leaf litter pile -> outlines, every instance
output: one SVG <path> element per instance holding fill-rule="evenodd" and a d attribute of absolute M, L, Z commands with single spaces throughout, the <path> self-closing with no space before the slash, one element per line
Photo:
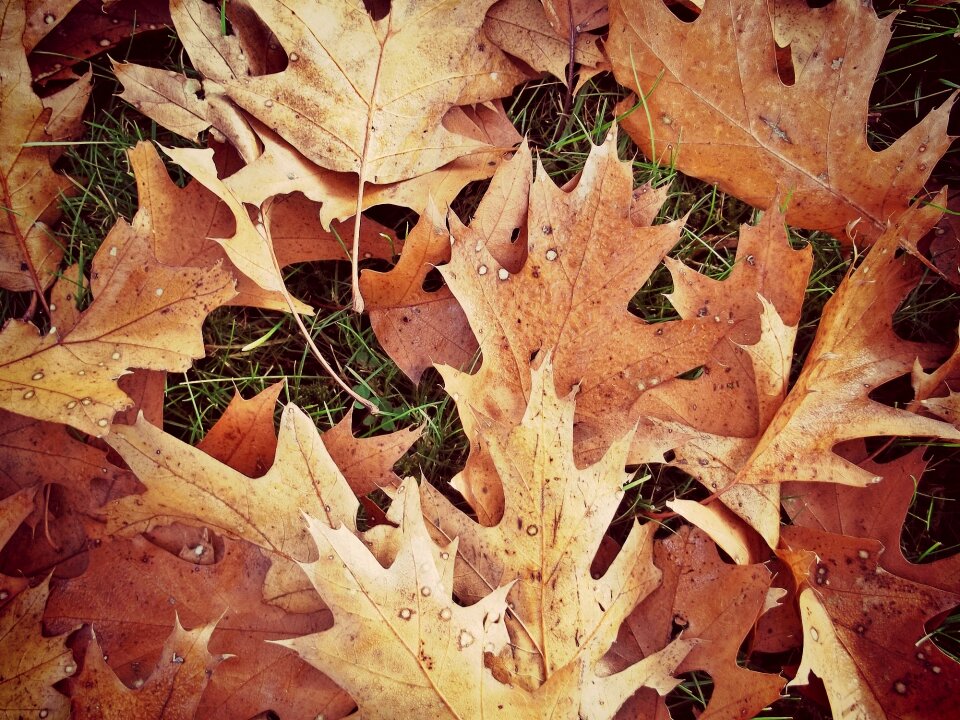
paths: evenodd
<path fill-rule="evenodd" d="M 926 466 L 925 446 L 960 441 L 960 350 L 949 344 L 906 340 L 894 331 L 894 313 L 919 283 L 956 281 L 958 248 L 930 251 L 948 200 L 929 178 L 947 148 L 952 94 L 882 151 L 867 144 L 868 104 L 893 21 L 852 0 L 815 8 L 798 1 L 713 0 L 674 8 L 659 0 L 490 0 L 388 3 L 170 0 L 4 0 L 0 17 L 0 286 L 22 300 L 0 331 L 0 714 L 5 718 L 397 718 L 669 718 L 667 699 L 682 680 L 711 688 L 698 718 L 751 718 L 789 694 L 796 717 L 957 718 L 960 666 L 934 642 L 936 630 L 960 603 L 960 560 L 949 552 L 917 565 L 900 552 L 901 527 Z M 295 401 L 273 422 L 282 383 L 232 403 L 200 442 L 191 445 L 163 430 L 164 373 L 183 373 L 206 354 L 202 323 L 222 305 L 289 314 L 333 383 L 355 392 L 305 324 L 324 311 L 287 289 L 285 267 L 320 260 L 350 261 L 353 309 L 366 314 L 381 346 L 414 384 L 435 367 L 458 413 L 470 454 L 447 484 L 396 475 L 393 469 L 425 430 L 413 423 L 392 433 L 358 437 L 351 412 L 325 433 Z M 56 233 L 62 199 L 81 187 L 56 165 L 66 144 L 80 136 L 93 75 L 84 61 L 149 30 L 175 31 L 193 70 L 112 61 L 124 100 L 184 143 L 139 143 L 125 157 L 136 179 L 138 210 L 109 229 L 92 259 L 68 257 Z M 546 74 L 566 84 L 566 102 L 601 72 L 623 87 L 617 117 L 573 179 L 559 186 L 504 110 L 504 101 Z M 692 219 L 664 220 L 670 184 L 635 184 L 633 165 L 617 156 L 625 133 L 649 162 L 702 180 L 759 210 L 739 231 L 729 272 L 713 278 L 671 255 Z M 824 308 L 801 368 L 793 364 L 815 253 L 790 228 L 833 235 L 851 263 Z M 702 490 L 615 525 L 638 466 L 683 475 Z M 658 273 L 669 275 L 670 319 L 644 321 L 630 301 Z M 420 218 L 405 236 L 367 216 L 378 206 L 406 207 Z M 473 212 L 452 210 L 465 187 L 484 190 Z M 884 402 L 880 391 L 898 380 L 910 392 L 904 402 Z M 369 397 L 354 398 L 361 412 L 376 412 Z M 169 176 L 169 166 L 191 178 L 184 187 Z M 385 272 L 359 268 L 379 257 Z"/>

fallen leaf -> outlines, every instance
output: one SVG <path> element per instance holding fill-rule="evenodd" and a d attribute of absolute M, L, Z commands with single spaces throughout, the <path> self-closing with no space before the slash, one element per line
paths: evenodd
<path fill-rule="evenodd" d="M 43 336 L 32 323 L 13 319 L 7 321 L 0 336 L 0 407 L 41 420 L 61 422 L 98 437 L 108 432 L 113 415 L 131 403 L 115 382 L 130 367 L 184 372 L 194 359 L 205 355 L 199 326 L 209 312 L 234 296 L 233 281 L 220 267 L 194 268 L 163 266 L 153 258 L 150 246 L 151 217 L 143 211 L 135 216 L 132 225 L 119 220 L 94 256 L 91 283 L 93 299 L 71 330 L 60 334 L 55 326 Z"/>
<path fill-rule="evenodd" d="M 72 717 L 87 720 L 107 717 L 154 718 L 169 720 L 187 720 L 195 716 L 200 696 L 218 664 L 230 656 L 212 656 L 207 649 L 209 638 L 215 627 L 214 623 L 187 631 L 181 626 L 179 618 L 175 618 L 173 629 L 163 646 L 155 671 L 135 690 L 125 686 L 107 665 L 95 633 L 87 648 L 83 668 L 74 681 L 75 689 L 71 695 Z"/>
<path fill-rule="evenodd" d="M 868 145 L 865 133 L 869 95 L 888 42 L 893 15 L 879 20 L 872 8 L 851 0 L 841 0 L 818 12 L 830 14 L 817 47 L 791 85 L 784 85 L 778 73 L 772 22 L 764 4 L 730 0 L 708 3 L 693 23 L 683 23 L 659 0 L 622 0 L 611 3 L 611 30 L 606 46 L 618 81 L 644 96 L 645 110 L 623 119 L 623 126 L 649 158 L 709 182 L 758 208 L 768 207 L 778 195 L 790 193 L 787 221 L 794 226 L 823 230 L 839 237 L 876 241 L 890 222 L 897 223 L 952 140 L 945 130 L 955 94 L 894 143 L 878 153 Z"/>
<path fill-rule="evenodd" d="M 41 619 L 49 591 L 49 578 L 36 587 L 25 589 L 0 610 L 0 635 L 3 639 L 3 651 L 0 655 L 0 711 L 7 717 L 23 717 L 26 712 L 31 717 L 44 717 L 53 720 L 66 720 L 69 716 L 69 699 L 53 688 L 54 684 L 76 672 L 76 664 L 66 644 L 66 635 L 47 637 L 42 636 Z M 76 629 L 75 623 L 69 630 Z"/>
<path fill-rule="evenodd" d="M 90 566 L 84 575 L 56 584 L 45 614 L 48 627 L 68 629 L 80 618 L 92 625 L 112 670 L 129 688 L 148 683 L 152 667 L 170 665 L 171 654 L 159 652 L 175 615 L 188 626 L 216 625 L 209 639 L 210 652 L 236 654 L 217 669 L 201 696 L 197 716 L 229 720 L 271 710 L 286 718 L 311 719 L 321 712 L 332 719 L 345 716 L 354 704 L 344 692 L 292 654 L 265 641 L 295 634 L 313 632 L 330 626 L 329 610 L 311 614 L 289 614 L 262 602 L 260 588 L 270 563 L 254 546 L 225 539 L 216 539 L 221 555 L 212 564 L 198 565 L 181 559 L 141 537 L 107 541 L 90 551 Z M 130 602 L 117 602 L 117 598 L 133 598 L 137 611 L 132 612 Z"/>
<path fill-rule="evenodd" d="M 195 447 L 247 477 L 256 478 L 263 476 L 273 464 L 277 446 L 277 439 L 274 427 L 274 412 L 279 395 L 285 384 L 283 380 L 268 387 L 249 400 L 244 399 L 239 392 L 235 393 L 224 413 Z"/>
<path fill-rule="evenodd" d="M 41 295 L 55 280 L 55 272 L 63 254 L 53 235 L 51 227 L 59 216 L 59 194 L 71 186 L 69 181 L 51 169 L 47 147 L 23 145 L 27 143 L 42 143 L 52 140 L 45 129 L 53 113 L 52 108 L 46 109 L 31 88 L 30 72 L 21 41 L 26 21 L 24 4 L 16 0 L 6 0 L 0 10 L 0 67 L 4 68 L 0 80 L 0 124 L 4 128 L 0 145 L 0 288 L 16 291 L 34 291 Z"/>
<path fill-rule="evenodd" d="M 549 353 L 533 376 L 528 407 L 518 426 L 511 430 L 477 427 L 473 440 L 486 446 L 504 494 L 503 520 L 487 528 L 457 510 L 438 490 L 424 484 L 426 517 L 442 538 L 460 540 L 455 590 L 458 596 L 470 604 L 506 583 L 514 584 L 508 596 L 512 613 L 505 619 L 511 642 L 511 673 L 524 687 L 537 688 L 568 663 L 583 662 L 591 668 L 610 646 L 622 621 L 639 600 L 655 589 L 660 575 L 651 562 L 653 524 L 635 525 L 616 559 L 601 578 L 591 579 L 590 566 L 624 493 L 622 487 L 629 477 L 622 471 L 631 437 L 620 439 L 596 464 L 579 470 L 574 463 L 573 439 L 574 417 L 573 397 L 558 398 L 554 389 L 553 368 Z"/>
<path fill-rule="evenodd" d="M 807 684 L 811 671 L 824 681 L 835 717 L 917 718 L 949 715 L 955 704 L 956 689 L 960 684 L 960 666 L 927 638 L 924 623 L 935 615 L 958 604 L 960 597 L 892 575 L 877 565 L 884 548 L 876 541 L 842 536 L 800 527 L 788 527 L 783 530 L 784 549 L 779 554 L 789 561 L 800 590 L 799 601 L 804 630 L 804 653 L 792 685 Z"/>
<path fill-rule="evenodd" d="M 755 672 L 742 667 L 737 663 L 740 646 L 761 612 L 771 577 L 763 565 L 735 566 L 723 563 L 706 533 L 684 526 L 676 534 L 655 543 L 654 560 L 663 573 L 662 583 L 641 602 L 626 620 L 612 652 L 611 664 L 615 667 L 652 653 L 667 645 L 678 632 L 685 639 L 698 639 L 697 643 L 677 668 L 678 673 L 702 670 L 711 676 L 714 688 L 712 696 L 700 718 L 752 717 L 778 697 L 786 681 L 778 675 Z M 630 701 L 621 717 L 669 717 L 664 702 L 649 691 L 642 691 Z"/>
<path fill-rule="evenodd" d="M 877 477 L 835 454 L 832 447 L 843 440 L 890 435 L 960 438 L 960 432 L 946 424 L 881 404 L 868 396 L 875 388 L 911 370 L 917 358 L 925 359 L 931 348 L 920 343 L 904 341 L 893 332 L 892 314 L 920 277 L 916 263 L 908 256 L 896 257 L 896 249 L 902 235 L 922 235 L 940 216 L 935 206 L 915 206 L 881 236 L 857 268 L 851 269 L 824 309 L 818 330 L 803 370 L 736 479 L 743 484 L 760 484 L 793 481 L 827 482 L 863 486 Z M 843 418 L 830 433 L 820 432 L 823 417 Z"/>
<path fill-rule="evenodd" d="M 131 426 L 117 426 L 107 440 L 148 489 L 145 494 L 120 499 L 105 509 L 110 534 L 132 535 L 156 525 L 177 521 L 205 525 L 232 538 L 244 539 L 288 559 L 309 560 L 313 547 L 302 521 L 301 513 L 310 513 L 336 524 L 347 523 L 355 529 L 358 502 L 325 448 L 312 421 L 297 407 L 288 405 L 282 415 L 275 462 L 262 478 L 252 479 L 224 465 L 207 454 L 176 439 L 142 420 Z"/>

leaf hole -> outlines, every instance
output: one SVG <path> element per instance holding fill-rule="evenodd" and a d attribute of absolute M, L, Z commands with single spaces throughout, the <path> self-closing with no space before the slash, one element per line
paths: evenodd
<path fill-rule="evenodd" d="M 685 23 L 692 23 L 700 16 L 700 10 L 693 3 L 677 2 L 674 0 L 662 0 L 664 5 L 676 18 Z"/>
<path fill-rule="evenodd" d="M 443 277 L 439 270 L 435 267 L 432 267 L 425 276 L 422 285 L 422 290 L 425 292 L 438 292 L 445 284 Z"/>
<path fill-rule="evenodd" d="M 665 697 L 666 704 L 670 709 L 670 716 L 676 720 L 693 720 L 698 717 L 706 707 L 712 696 L 714 688 L 713 680 L 708 673 L 701 671 L 694 671 L 674 676 L 681 680 L 680 684 Z"/>

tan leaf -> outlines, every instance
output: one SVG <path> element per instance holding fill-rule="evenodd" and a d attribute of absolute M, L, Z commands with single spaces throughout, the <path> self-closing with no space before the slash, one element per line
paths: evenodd
<path fill-rule="evenodd" d="M 330 626 L 330 614 L 327 610 L 311 615 L 291 615 L 263 603 L 259 590 L 270 562 L 252 545 L 217 538 L 218 558 L 211 564 L 195 564 L 183 560 L 138 536 L 129 540 L 111 540 L 90 550 L 90 566 L 84 575 L 56 585 L 44 618 L 52 629 L 69 629 L 78 617 L 93 625 L 103 654 L 108 657 L 111 671 L 129 687 L 144 686 L 153 667 L 170 665 L 171 655 L 159 652 L 175 616 L 190 627 L 216 624 L 209 642 L 210 652 L 237 655 L 216 669 L 200 699 L 197 717 L 231 720 L 271 709 L 283 717 L 312 718 L 321 713 L 332 719 L 346 716 L 354 702 L 340 689 L 294 655 L 265 641 L 300 633 L 314 632 Z M 127 597 L 136 586 L 136 607 L 116 600 Z M 149 569 L 149 581 L 145 581 L 144 569 Z"/>
<path fill-rule="evenodd" d="M 609 23 L 609 15 L 606 0 L 542 0 L 543 7 L 552 26 L 560 36 L 567 36 L 572 28 L 579 33 L 600 28 Z"/>
<path fill-rule="evenodd" d="M 187 523 L 206 525 L 231 537 L 246 540 L 288 559 L 305 560 L 311 558 L 313 547 L 302 521 L 301 513 L 310 513 L 336 524 L 346 523 L 355 530 L 358 502 L 325 448 L 312 421 L 298 408 L 290 404 L 283 412 L 275 462 L 262 478 L 252 479 L 224 465 L 207 454 L 176 439 L 142 420 L 131 426 L 117 426 L 107 440 L 148 488 L 145 494 L 121 499 L 106 508 L 108 532 L 132 535 L 156 525 L 179 520 Z"/>
<path fill-rule="evenodd" d="M 98 720 L 105 717 L 152 718 L 167 720 L 188 720 L 194 717 L 202 692 L 218 664 L 230 656 L 212 656 L 206 648 L 215 623 L 186 630 L 181 626 L 179 618 L 175 618 L 173 629 L 163 646 L 156 669 L 136 690 L 124 686 L 107 664 L 95 633 L 87 648 L 83 668 L 74 681 L 74 690 L 71 696 L 72 717 L 81 720 Z"/>
<path fill-rule="evenodd" d="M 395 561 L 385 570 L 362 543 L 344 525 L 334 529 L 313 518 L 308 518 L 310 532 L 319 550 L 319 560 L 302 566 L 334 616 L 334 626 L 326 631 L 281 642 L 330 677 L 354 697 L 364 718 L 390 718 L 419 715 L 434 718 L 481 717 L 535 718 L 526 692 L 500 683 L 484 666 L 484 653 L 498 653 L 508 641 L 505 625 L 507 585 L 466 608 L 455 603 L 442 579 L 452 568 L 437 567 L 432 548 L 433 544 L 422 522 L 416 482 L 406 481 L 398 489 L 398 501 L 404 506 L 403 546 Z M 444 564 L 452 567 L 453 557 L 448 553 Z"/>
<path fill-rule="evenodd" d="M 573 453 L 574 399 L 556 397 L 550 355 L 533 375 L 529 404 L 519 426 L 511 431 L 478 426 L 474 440 L 486 446 L 505 496 L 503 518 L 496 526 L 484 527 L 454 508 L 436 489 L 424 484 L 426 517 L 443 537 L 460 541 L 455 591 L 465 602 L 473 602 L 505 583 L 515 583 L 508 597 L 512 612 L 507 618 L 513 657 L 511 671 L 526 688 L 537 688 L 566 664 L 582 662 L 591 668 L 612 643 L 620 623 L 638 601 L 656 587 L 660 575 L 651 562 L 653 524 L 634 527 L 612 566 L 598 579 L 591 578 L 590 565 L 623 495 L 622 486 L 629 477 L 623 471 L 630 436 L 620 440 L 594 465 L 578 470 Z"/>
<path fill-rule="evenodd" d="M 683 23 L 659 0 L 621 0 L 611 3 L 611 31 L 606 46 L 618 81 L 645 95 L 646 111 L 634 113 L 622 123 L 649 158 L 705 180 L 759 208 L 767 208 L 778 194 L 790 193 L 787 221 L 794 226 L 824 230 L 836 235 L 875 240 L 885 229 L 888 221 L 897 222 L 951 142 L 946 125 L 954 95 L 888 148 L 878 153 L 868 145 L 865 131 L 870 91 L 889 39 L 893 14 L 880 21 L 871 7 L 852 0 L 842 0 L 821 11 L 830 14 L 816 48 L 791 86 L 783 83 L 778 75 L 773 28 L 766 4 L 734 0 L 706 3 L 700 16 L 692 23 Z"/>
<path fill-rule="evenodd" d="M 7 290 L 43 292 L 53 283 L 55 271 L 62 257 L 62 252 L 49 228 L 60 215 L 58 204 L 59 194 L 70 186 L 68 180 L 54 172 L 50 165 L 48 147 L 24 147 L 24 143 L 45 142 L 51 140 L 45 128 L 54 110 L 45 108 L 31 88 L 31 77 L 21 40 L 25 25 L 25 8 L 22 0 L 4 0 L 0 10 L 0 97 L 0 126 L 4 127 L 0 139 L 0 286 Z"/>
<path fill-rule="evenodd" d="M 922 718 L 948 716 L 955 707 L 956 689 L 960 684 L 960 665 L 929 641 L 923 623 L 960 602 L 960 597 L 892 575 L 877 565 L 884 548 L 876 541 L 840 536 L 800 527 L 788 527 L 782 532 L 785 549 L 779 553 L 790 560 L 796 580 L 802 589 L 799 599 L 804 631 L 804 652 L 793 685 L 807 684 L 811 670 L 824 681 L 835 718 Z"/>
<path fill-rule="evenodd" d="M 547 72 L 566 83 L 567 77 L 567 67 L 571 61 L 570 42 L 567 31 L 558 32 L 552 25 L 548 12 L 539 0 L 502 0 L 490 9 L 484 24 L 484 30 L 493 42 L 506 52 L 521 59 L 537 71 Z M 573 51 L 573 62 L 590 67 L 600 66 L 604 59 L 597 44 L 599 37 L 586 33 L 577 33 Z"/>
<path fill-rule="evenodd" d="M 222 33 L 220 11 L 216 7 L 198 0 L 171 0 L 170 12 L 178 37 L 183 44 L 195 69 L 205 78 L 217 81 L 225 81 L 252 74 L 251 61 L 245 51 L 240 38 L 244 33 Z"/>
<path fill-rule="evenodd" d="M 55 93 L 42 99 L 43 107 L 52 110 L 45 129 L 50 140 L 56 142 L 70 140 L 81 136 L 84 130 L 83 114 L 93 89 L 92 81 L 93 71 L 91 66 L 83 76 Z M 49 148 L 51 162 L 55 161 L 67 147 L 66 143 Z"/>
<path fill-rule="evenodd" d="M 409 0 L 391 3 L 391 13 L 377 21 L 358 8 L 335 1 L 287 6 L 275 0 L 257 0 L 249 3 L 277 36 L 290 62 L 281 74 L 241 78 L 226 84 L 230 97 L 252 115 L 274 129 L 315 163 L 336 171 L 360 173 L 362 182 L 382 184 L 420 175 L 482 147 L 445 129 L 440 121 L 450 107 L 485 101 L 506 95 L 521 77 L 503 56 L 484 39 L 479 27 L 492 0 L 466 4 L 451 1 L 430 8 L 429 16 L 419 17 L 423 9 Z"/>
<path fill-rule="evenodd" d="M 485 145 L 483 149 L 462 157 L 426 174 L 389 184 L 366 186 L 362 201 L 362 209 L 387 204 L 408 207 L 419 213 L 426 207 L 429 199 L 445 208 L 469 182 L 491 177 L 510 150 L 522 140 L 500 104 L 500 101 L 469 107 L 454 107 L 447 112 L 442 121 L 446 129 Z M 243 201 L 257 205 L 270 196 L 298 191 L 322 204 L 319 213 L 320 221 L 326 229 L 333 220 L 344 220 L 353 216 L 357 208 L 357 181 L 349 174 L 331 171 L 313 163 L 268 127 L 255 120 L 250 120 L 264 146 L 264 151 L 258 158 L 224 180 L 225 184 Z"/>
<path fill-rule="evenodd" d="M 6 717 L 44 717 L 53 720 L 66 720 L 69 716 L 69 700 L 53 688 L 54 684 L 76 672 L 76 664 L 66 644 L 66 635 L 43 637 L 41 621 L 49 590 L 49 578 L 36 587 L 25 589 L 0 611 L 0 635 L 3 639 L 3 651 L 0 655 L 0 712 Z M 68 630 L 77 629 L 75 622 Z"/>
<path fill-rule="evenodd" d="M 630 166 L 617 160 L 615 135 L 612 131 L 603 145 L 593 149 L 577 186 L 563 191 L 541 170 L 532 186 L 521 182 L 509 189 L 530 196 L 526 225 L 527 242 L 515 248 L 516 257 L 504 258 L 498 247 L 510 246 L 512 223 L 495 225 L 493 243 L 486 224 L 467 228 L 451 217 L 451 232 L 455 239 L 450 263 L 439 268 L 468 318 L 481 349 L 482 365 L 473 376 L 441 368 L 448 392 L 460 398 L 461 418 L 468 437 L 474 436 L 478 424 L 488 419 L 507 425 L 522 418 L 528 392 L 531 358 L 553 347 L 557 390 L 565 394 L 576 383 L 580 388 L 577 404 L 577 459 L 581 464 L 596 460 L 637 418 L 634 408 L 648 389 L 701 365 L 717 343 L 723 341 L 732 326 L 705 317 L 651 325 L 629 312 L 628 303 L 676 241 L 683 221 L 649 227 L 636 225 L 630 214 L 634 201 Z M 496 521 L 501 514 L 501 492 L 470 465 L 459 487 L 486 525 Z M 636 437 L 648 440 L 658 432 L 651 422 L 643 424 Z M 477 464 L 480 451 L 475 448 L 469 462 Z M 643 194 L 639 192 L 635 203 L 647 207 Z"/>
<path fill-rule="evenodd" d="M 234 296 L 233 281 L 219 266 L 206 269 L 163 266 L 153 258 L 150 246 L 151 218 L 146 212 L 136 214 L 132 225 L 120 219 L 94 256 L 91 280 L 92 302 L 72 328 L 61 335 L 55 327 L 42 337 L 34 324 L 18 320 L 8 320 L 0 336 L 0 407 L 38 419 L 62 422 L 95 436 L 107 433 L 114 413 L 129 407 L 129 400 L 115 382 L 130 367 L 184 372 L 194 359 L 205 356 L 199 327 L 208 313 Z"/>
<path fill-rule="evenodd" d="M 791 480 L 826 482 L 863 486 L 877 477 L 833 453 L 833 446 L 844 440 L 883 435 L 960 437 L 960 431 L 946 424 L 873 401 L 868 394 L 883 383 L 910 372 L 916 358 L 925 359 L 931 348 L 901 339 L 892 331 L 892 314 L 919 278 L 916 263 L 908 256 L 895 257 L 900 237 L 922 235 L 940 216 L 935 206 L 915 206 L 881 236 L 857 269 L 852 269 L 825 307 L 816 336 L 803 371 L 737 477 L 738 482 L 750 484 L 776 483 Z M 824 417 L 843 418 L 828 434 L 821 431 Z"/>
<path fill-rule="evenodd" d="M 251 161 L 259 154 L 257 139 L 250 127 L 236 108 L 224 95 L 215 83 L 200 81 L 175 72 L 128 63 L 120 63 L 113 61 L 114 73 L 124 86 L 121 96 L 138 110 L 172 132 L 195 142 L 199 142 L 199 133 L 212 129 L 217 139 L 229 141 L 243 157 Z"/>

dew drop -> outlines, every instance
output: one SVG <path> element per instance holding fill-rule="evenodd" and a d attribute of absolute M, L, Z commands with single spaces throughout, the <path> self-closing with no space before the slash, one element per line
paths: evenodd
<path fill-rule="evenodd" d="M 448 560 L 449 558 L 449 553 L 445 551 L 440 553 L 440 557 L 444 560 Z"/>
<path fill-rule="evenodd" d="M 7 591 L 3 590 L 1 591 L 0 592 L 0 601 L 5 600 L 9 597 L 9 593 Z"/>
<path fill-rule="evenodd" d="M 274 103 L 275 102 L 271 99 L 267 99 L 266 101 L 265 99 L 264 106 L 268 108 L 269 108 L 273 107 Z"/>
<path fill-rule="evenodd" d="M 56 18 L 53 14 L 44 14 L 44 23 L 48 25 L 52 25 L 55 22 Z"/>
<path fill-rule="evenodd" d="M 106 38 L 104 38 L 99 41 L 99 46 L 102 47 L 109 47 L 111 44 L 110 40 Z"/>
<path fill-rule="evenodd" d="M 136 690 L 140 688 L 144 685 L 144 680 L 141 678 L 139 678 L 134 681 L 133 686 Z"/>
<path fill-rule="evenodd" d="M 41 709 L 38 714 L 39 718 L 44 719 L 42 718 L 47 718 L 49 715 L 49 711 L 45 709 Z"/>
<path fill-rule="evenodd" d="M 106 428 L 109 423 L 108 419 L 102 418 L 101 419 L 97 421 L 97 425 L 102 428 Z"/>
<path fill-rule="evenodd" d="M 936 665 L 934 665 L 929 669 L 935 674 L 940 674 L 942 670 L 940 666 Z"/>
<path fill-rule="evenodd" d="M 372 253 L 368 252 L 366 252 L 363 254 L 363 258 L 366 259 L 371 259 L 372 257 Z"/>
<path fill-rule="evenodd" d="M 68 402 L 66 406 L 67 409 L 70 410 L 74 409 L 77 405 L 77 401 L 73 400 L 73 401 Z"/>
<path fill-rule="evenodd" d="M 509 272 L 504 268 L 500 268 L 498 271 L 498 278 L 502 281 L 506 281 L 509 277 Z"/>
<path fill-rule="evenodd" d="M 866 550 L 862 550 L 862 549 L 858 551 L 858 556 L 862 559 L 868 559 L 869 557 L 869 552 Z"/>
<path fill-rule="evenodd" d="M 478 267 L 478 274 L 481 276 L 487 274 L 488 270 L 487 266 L 482 264 Z"/>
<path fill-rule="evenodd" d="M 408 608 L 402 608 L 398 614 L 400 618 L 404 620 L 408 620 L 412 617 L 413 611 Z"/>
<path fill-rule="evenodd" d="M 535 525 L 529 525 L 526 530 L 527 534 L 532 537 L 537 535 L 540 529 Z"/>
<path fill-rule="evenodd" d="M 171 659 L 171 663 L 176 664 L 184 664 L 184 657 L 179 655 L 175 652 L 174 652 Z"/>
<path fill-rule="evenodd" d="M 907 691 L 907 685 L 902 681 L 898 681 L 894 683 L 894 689 L 897 693 L 901 695 L 905 695 Z"/>
<path fill-rule="evenodd" d="M 458 637 L 458 645 L 461 650 L 465 649 L 471 645 L 475 642 L 475 638 L 471 633 L 466 630 L 462 630 Z"/>
<path fill-rule="evenodd" d="M 452 612 L 450 608 L 442 608 L 439 614 L 440 619 L 445 621 L 449 621 L 452 616 Z"/>
<path fill-rule="evenodd" d="M 204 546 L 202 545 L 197 545 L 194 550 L 195 555 L 198 557 L 202 556 L 204 552 Z"/>
<path fill-rule="evenodd" d="M 57 307 L 55 303 L 51 303 L 50 302 L 49 307 L 51 311 L 56 311 Z"/>
<path fill-rule="evenodd" d="M 810 635 L 812 639 L 816 642 L 820 641 L 819 640 L 819 634 L 818 630 L 814 627 L 810 627 Z"/>
<path fill-rule="evenodd" d="M 921 152 L 921 153 L 926 151 L 927 150 L 927 146 L 922 144 L 918 147 L 918 151 Z"/>
<path fill-rule="evenodd" d="M 86 373 L 84 372 L 86 371 L 82 369 L 78 371 L 78 375 L 80 376 L 84 376 Z"/>
<path fill-rule="evenodd" d="M 118 253 L 118 250 L 116 246 L 114 246 L 110 248 L 109 255 L 112 257 L 116 257 Z"/>
<path fill-rule="evenodd" d="M 83 397 L 80 402 L 84 406 L 90 406 L 92 403 L 92 399 L 89 397 Z"/>
<path fill-rule="evenodd" d="M 67 674 L 72 674 L 75 672 L 76 668 L 73 664 L 69 664 L 64 667 L 64 672 Z"/>
<path fill-rule="evenodd" d="M 420 589 L 421 594 L 425 597 L 429 597 L 432 593 L 432 589 L 427 586 L 425 586 Z"/>
<path fill-rule="evenodd" d="M 289 60 L 292 62 L 297 62 L 299 59 L 299 55 L 295 52 L 291 52 L 289 55 Z"/>
<path fill-rule="evenodd" d="M 554 249 L 548 249 L 545 256 L 548 261 L 553 261 L 557 259 L 558 255 L 557 251 Z"/>
<path fill-rule="evenodd" d="M 121 354 L 118 350 L 111 355 L 111 359 L 114 360 L 120 360 L 121 358 Z"/>
<path fill-rule="evenodd" d="M 34 390 L 29 390 L 22 395 L 23 399 L 26 400 L 32 399 L 35 395 L 36 394 Z"/>
<path fill-rule="evenodd" d="M 163 288 L 156 288 L 155 293 L 156 297 L 160 297 L 162 296 L 164 292 Z"/>

